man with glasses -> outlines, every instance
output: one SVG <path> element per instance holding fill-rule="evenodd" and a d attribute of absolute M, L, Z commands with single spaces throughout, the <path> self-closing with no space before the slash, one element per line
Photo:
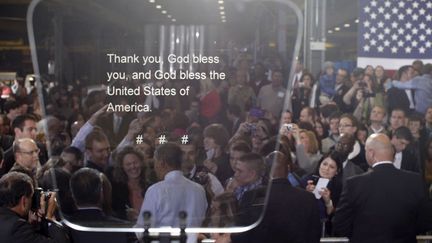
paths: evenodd
<path fill-rule="evenodd" d="M 25 173 L 35 178 L 37 168 L 40 167 L 39 156 L 40 150 L 34 140 L 27 138 L 23 138 L 15 141 L 12 146 L 15 158 L 15 163 L 10 171 L 16 171 Z"/>
<path fill-rule="evenodd" d="M 37 143 L 35 142 L 37 133 L 36 122 L 37 122 L 36 118 L 32 115 L 28 114 L 24 114 L 16 117 L 12 122 L 12 128 L 14 132 L 15 136 L 14 143 L 15 143 L 19 140 L 24 138 L 32 140 L 36 145 L 38 149 L 43 152 L 38 153 L 38 160 L 43 165 L 47 160 L 47 153 L 45 144 Z M 15 154 L 12 145 L 12 147 L 5 151 L 3 167 L 0 170 L 0 176 L 7 173 L 11 169 L 15 162 Z"/>

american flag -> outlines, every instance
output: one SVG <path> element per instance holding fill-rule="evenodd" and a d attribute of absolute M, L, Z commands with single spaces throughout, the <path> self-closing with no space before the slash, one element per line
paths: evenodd
<path fill-rule="evenodd" d="M 404 65 L 410 64 L 417 59 L 423 60 L 423 62 L 432 62 L 432 0 L 360 0 L 359 12 L 358 41 L 358 67 L 364 67 L 367 65 L 381 65 L 386 69 L 394 70 Z"/>

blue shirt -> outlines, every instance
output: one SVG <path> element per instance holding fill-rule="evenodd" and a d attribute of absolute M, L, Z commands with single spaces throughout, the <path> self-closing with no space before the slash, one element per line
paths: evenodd
<path fill-rule="evenodd" d="M 425 114 L 428 107 L 432 105 L 432 76 L 428 74 L 424 74 L 424 75 L 416 77 L 413 79 L 407 82 L 393 81 L 392 83 L 396 88 L 403 89 L 415 89 L 415 94 L 414 98 L 415 102 L 415 110 L 420 113 Z"/>

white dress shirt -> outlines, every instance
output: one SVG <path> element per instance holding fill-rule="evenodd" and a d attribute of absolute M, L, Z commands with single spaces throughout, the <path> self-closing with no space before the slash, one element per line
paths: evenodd
<path fill-rule="evenodd" d="M 376 163 L 372 165 L 372 169 L 373 168 L 379 165 L 384 164 L 393 164 L 393 162 L 391 161 L 379 161 L 381 162 L 376 162 Z"/>
<path fill-rule="evenodd" d="M 394 166 L 398 169 L 401 169 L 402 156 L 402 152 L 397 152 L 394 157 L 394 164 L 393 162 Z"/>
<path fill-rule="evenodd" d="M 136 226 L 140 227 L 144 226 L 143 212 L 148 211 L 151 213 L 151 227 L 162 227 L 164 226 L 179 227 L 179 211 L 186 211 L 187 215 L 187 227 L 201 227 L 202 221 L 204 220 L 207 207 L 207 201 L 205 192 L 202 186 L 184 177 L 182 171 L 176 170 L 166 174 L 164 180 L 157 183 L 148 188 L 147 192 L 146 192 Z"/>

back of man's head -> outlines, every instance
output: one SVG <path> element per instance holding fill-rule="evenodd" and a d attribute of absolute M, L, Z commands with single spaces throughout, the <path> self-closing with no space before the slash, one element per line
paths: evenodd
<path fill-rule="evenodd" d="M 33 188 L 32 179 L 27 175 L 23 173 L 17 172 L 9 172 L 0 178 L 0 207 L 6 207 L 11 208 L 17 206 L 22 196 L 29 197 L 33 194 Z"/>
<path fill-rule="evenodd" d="M 373 165 L 377 162 L 384 161 L 393 161 L 395 152 L 390 140 L 388 136 L 384 134 L 379 133 L 375 133 L 368 137 L 365 148 L 366 150 L 366 158 L 368 162 L 369 165 Z"/>
<path fill-rule="evenodd" d="M 12 125 L 12 130 L 16 129 L 14 128 L 18 128 L 22 131 L 24 127 L 25 123 L 25 121 L 30 120 L 36 122 L 37 122 L 37 120 L 33 115 L 29 114 L 18 115 L 14 120 L 13 118 Z"/>
<path fill-rule="evenodd" d="M 102 180 L 100 174 L 97 170 L 89 168 L 82 168 L 75 172 L 72 176 L 70 182 L 70 186 L 72 193 L 73 198 L 75 202 L 78 207 L 87 206 L 100 206 L 102 194 Z"/>
<path fill-rule="evenodd" d="M 255 171 L 256 173 L 257 178 L 259 178 L 262 176 L 263 176 L 265 169 L 265 164 L 262 156 L 256 153 L 248 153 L 246 154 L 245 154 L 240 157 L 238 162 L 240 162 L 246 164 L 249 169 Z"/>
<path fill-rule="evenodd" d="M 162 161 L 168 165 L 173 169 L 179 169 L 181 168 L 182 160 L 182 152 L 181 148 L 177 144 L 169 142 L 170 143 L 163 144 L 157 147 L 154 156 L 156 160 L 161 161 Z"/>

